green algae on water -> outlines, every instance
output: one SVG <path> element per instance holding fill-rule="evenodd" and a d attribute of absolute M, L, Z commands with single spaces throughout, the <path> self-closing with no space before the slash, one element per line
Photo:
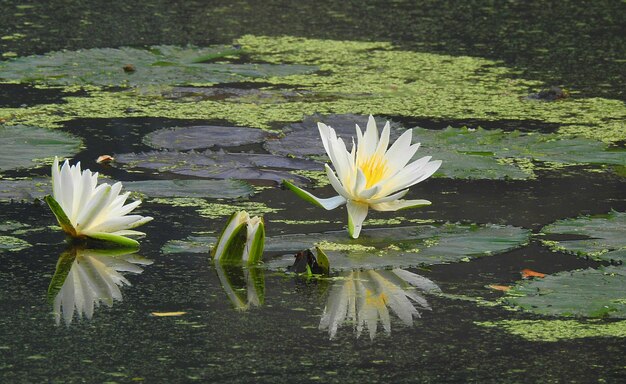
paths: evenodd
<path fill-rule="evenodd" d="M 482 327 L 503 329 L 507 332 L 521 337 L 529 341 L 556 342 L 562 340 L 569 340 L 593 337 L 617 337 L 622 338 L 626 337 L 626 321 L 618 321 L 614 322 L 598 321 L 560 320 L 551 320 L 504 320 L 496 321 L 474 322 L 474 324 Z"/>
<path fill-rule="evenodd" d="M 252 60 L 279 65 L 311 65 L 319 68 L 320 72 L 282 76 L 270 74 L 262 79 L 248 78 L 242 80 L 248 83 L 272 84 L 276 87 L 294 87 L 311 95 L 319 95 L 324 97 L 290 98 L 274 98 L 237 101 L 233 98 L 222 100 L 203 100 L 187 102 L 133 92 L 92 91 L 88 97 L 66 97 L 67 104 L 13 109 L 0 109 L 0 118 L 9 118 L 16 123 L 33 124 L 46 127 L 57 126 L 64 121 L 81 117 L 137 117 L 142 116 L 195 119 L 222 119 L 237 125 L 268 129 L 272 127 L 273 122 L 297 122 L 304 115 L 338 113 L 372 114 L 454 120 L 470 119 L 491 121 L 504 120 L 518 120 L 522 129 L 525 121 L 531 120 L 560 125 L 559 132 L 566 135 L 577 135 L 606 142 L 614 142 L 626 139 L 626 132 L 623 128 L 626 117 L 626 107 L 622 101 L 599 98 L 570 98 L 549 103 L 527 100 L 528 90 L 544 87 L 541 82 L 519 78 L 515 71 L 495 61 L 474 57 L 446 55 L 398 50 L 390 43 L 341 41 L 283 37 L 245 36 L 238 40 Z"/>
<path fill-rule="evenodd" d="M 211 202 L 201 198 L 154 198 L 147 200 L 152 203 L 168 205 L 174 207 L 189 207 L 194 209 L 201 216 L 211 219 L 215 219 L 230 216 L 233 212 L 243 210 L 247 211 L 252 216 L 259 215 L 261 216 L 266 214 L 279 212 L 282 209 L 272 208 L 261 202 L 245 201 L 229 203 L 217 202 Z"/>

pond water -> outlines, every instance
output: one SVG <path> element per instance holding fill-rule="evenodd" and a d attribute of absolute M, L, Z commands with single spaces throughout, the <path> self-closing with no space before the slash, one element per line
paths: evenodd
<path fill-rule="evenodd" d="M 619 382 L 626 380 L 626 148 L 626 121 L 623 29 L 626 5 L 618 1 L 586 5 L 579 2 L 382 2 L 203 2 L 32 2 L 0 1 L 0 364 L 0 382 L 444 382 L 448 383 Z M 412 188 L 406 198 L 431 200 L 431 206 L 394 212 L 370 212 L 359 240 L 348 238 L 346 208 L 325 211 L 302 200 L 279 184 L 285 178 L 323 198 L 336 195 L 323 170 L 327 160 L 315 125 L 321 120 L 349 140 L 356 122 L 363 127 L 371 113 L 381 125 L 390 120 L 392 140 L 412 128 L 415 142 L 422 142 L 415 158 L 427 155 L 444 162 L 437 174 Z M 143 202 L 136 212 L 155 219 L 141 227 L 140 250 L 69 245 L 42 197 L 51 193 L 50 168 L 54 156 L 65 157 L 103 175 L 103 182 L 120 181 Z M 249 268 L 213 264 L 208 253 L 232 212 L 242 209 L 264 217 L 267 235 L 263 264 Z M 296 253 L 318 246 L 328 254 L 330 274 L 313 276 L 289 272 Z M 101 154 L 116 158 L 106 165 L 95 162 Z"/>

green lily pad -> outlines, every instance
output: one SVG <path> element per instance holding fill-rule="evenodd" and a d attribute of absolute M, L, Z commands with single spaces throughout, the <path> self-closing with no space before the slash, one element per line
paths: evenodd
<path fill-rule="evenodd" d="M 125 189 L 130 191 L 137 192 L 148 197 L 193 197 L 216 198 L 225 198 L 232 199 L 253 196 L 254 190 L 252 186 L 244 181 L 228 179 L 224 180 L 185 180 L 175 179 L 173 180 L 151 180 L 124 182 Z"/>
<path fill-rule="evenodd" d="M 237 146 L 262 142 L 268 135 L 268 133 L 259 129 L 240 127 L 204 126 L 192 126 L 188 127 L 179 127 L 171 129 L 163 129 L 152 132 L 144 137 L 144 142 L 148 145 L 156 149 L 182 150 L 205 149 L 215 146 L 224 147 Z"/>
<path fill-rule="evenodd" d="M 115 155 L 116 163 L 123 164 L 128 168 L 152 169 L 157 170 L 161 173 L 166 172 L 195 177 L 219 179 L 268 180 L 280 182 L 284 179 L 294 180 L 299 183 L 306 183 L 308 179 L 290 173 L 284 170 L 303 169 L 320 169 L 321 164 L 310 160 L 295 159 L 266 154 L 232 153 L 210 151 L 200 152 L 180 152 L 155 151 L 147 153 Z"/>
<path fill-rule="evenodd" d="M 596 216 L 584 216 L 576 218 L 560 220 L 543 228 L 541 232 L 547 235 L 577 235 L 581 237 L 577 239 L 567 239 L 555 241 L 544 241 L 553 250 L 570 252 L 584 257 L 588 257 L 597 260 L 605 260 L 626 262 L 626 212 L 619 212 L 613 211 L 606 215 Z"/>
<path fill-rule="evenodd" d="M 570 272 L 562 272 L 540 279 L 523 282 L 508 291 L 504 303 L 536 313 L 546 315 L 551 315 L 585 317 L 597 317 L 626 318 L 626 268 L 622 266 L 612 266 L 599 269 L 578 270 Z"/>
<path fill-rule="evenodd" d="M 81 145 L 81 140 L 65 132 L 49 130 L 28 126 L 0 126 L 0 172 L 13 169 L 27 168 L 39 165 L 45 160 L 58 156 L 61 158 L 71 156 L 77 152 Z"/>
<path fill-rule="evenodd" d="M 267 262 L 269 268 L 283 268 L 293 263 L 293 253 L 300 250 L 317 246 L 327 254 L 332 270 L 367 269 L 384 268 L 388 267 L 401 268 L 423 265 L 442 264 L 469 260 L 469 259 L 503 252 L 521 246 L 529 240 L 529 231 L 518 227 L 488 224 L 483 225 L 444 224 L 439 226 L 429 225 L 363 230 L 358 240 L 349 238 L 344 231 L 340 231 L 312 234 L 303 234 L 276 236 L 267 239 L 266 252 L 289 253 L 283 257 Z"/>
<path fill-rule="evenodd" d="M 139 49 L 126 47 L 117 49 L 109 48 L 99 48 L 74 51 L 62 51 L 13 59 L 9 61 L 0 62 L 0 81 L 13 81 L 62 85 L 131 86 L 206 84 L 243 81 L 247 79 L 312 73 L 318 69 L 314 66 L 303 65 L 251 64 L 213 63 L 201 63 L 208 57 L 215 58 L 222 54 L 233 55 L 237 54 L 232 47 L 218 46 L 205 48 L 166 46 L 154 46 L 149 49 Z"/>
<path fill-rule="evenodd" d="M 570 138 L 555 134 L 525 133 L 517 131 L 507 132 L 498 129 L 494 130 L 458 128 L 449 127 L 443 130 L 431 130 L 420 128 L 413 128 L 413 141 L 422 143 L 417 156 L 430 155 L 434 158 L 443 160 L 443 165 L 438 172 L 442 176 L 458 178 L 500 178 L 523 179 L 534 176 L 532 161 L 550 162 L 562 165 L 581 164 L 595 164 L 622 165 L 626 163 L 626 150 L 611 149 L 604 143 L 584 138 Z"/>
<path fill-rule="evenodd" d="M 0 252 L 8 251 L 13 252 L 21 250 L 32 246 L 31 244 L 21 239 L 17 238 L 13 236 L 8 236 L 0 235 Z"/>
<path fill-rule="evenodd" d="M 293 264 L 296 252 L 316 246 L 323 250 L 327 256 L 332 270 L 370 269 L 391 267 L 398 268 L 467 261 L 471 258 L 500 253 L 520 246 L 527 242 L 530 234 L 528 230 L 513 226 L 485 225 L 445 224 L 375 229 L 364 229 L 358 239 L 350 239 L 344 231 L 274 236 L 266 238 L 265 253 L 285 255 L 276 259 L 266 260 L 265 266 L 271 269 L 283 269 Z M 215 239 L 208 236 L 192 236 L 184 240 L 177 240 L 166 243 L 162 249 L 163 253 L 208 253 Z"/>
<path fill-rule="evenodd" d="M 349 148 L 352 138 L 356 138 L 356 123 L 364 131 L 367 125 L 368 117 L 364 115 L 342 114 L 321 115 L 316 114 L 307 117 L 301 122 L 290 125 L 284 129 L 285 135 L 281 139 L 269 140 L 264 143 L 264 147 L 270 152 L 278 155 L 303 157 L 314 156 L 326 156 L 317 126 L 318 121 L 334 128 L 338 135 L 343 138 Z M 390 140 L 392 141 L 398 138 L 405 129 L 396 123 L 390 122 L 391 126 L 391 131 Z M 387 120 L 380 117 L 374 117 L 381 132 Z"/>

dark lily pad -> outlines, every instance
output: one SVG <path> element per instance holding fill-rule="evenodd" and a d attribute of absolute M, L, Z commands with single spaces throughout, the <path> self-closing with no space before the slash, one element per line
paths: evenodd
<path fill-rule="evenodd" d="M 126 190 L 140 193 L 149 197 L 194 197 L 217 198 L 232 198 L 248 197 L 254 194 L 254 188 L 247 183 L 239 180 L 178 180 L 151 180 L 124 182 L 124 187 Z"/>
<path fill-rule="evenodd" d="M 538 314 L 568 316 L 626 318 L 626 268 L 622 266 L 613 266 L 599 269 L 590 269 L 559 273 L 540 279 L 523 282 L 507 292 L 509 296 L 505 300 L 506 304 L 524 309 Z"/>
<path fill-rule="evenodd" d="M 279 183 L 284 179 L 294 180 L 299 183 L 306 183 L 309 179 L 289 173 L 284 169 L 303 169 L 307 170 L 320 169 L 321 164 L 310 160 L 295 159 L 266 154 L 232 153 L 210 151 L 200 152 L 179 152 L 155 151 L 141 154 L 123 154 L 115 156 L 117 163 L 124 164 L 126 168 L 150 169 L 177 174 L 205 178 L 226 179 L 261 180 L 271 180 Z"/>
<path fill-rule="evenodd" d="M 240 127 L 200 126 L 193 126 L 189 127 L 179 127 L 171 129 L 164 129 L 158 130 L 149 134 L 144 137 L 144 142 L 151 147 L 158 149 L 182 150 L 203 149 L 210 148 L 214 146 L 225 147 L 237 146 L 262 142 L 268 135 L 268 133 L 259 129 Z"/>
<path fill-rule="evenodd" d="M 352 138 L 356 138 L 355 124 L 359 125 L 364 132 L 367 125 L 368 116 L 347 114 L 319 115 L 316 114 L 305 118 L 301 123 L 292 124 L 285 128 L 285 136 L 279 139 L 266 141 L 264 147 L 271 153 L 287 156 L 288 155 L 299 157 L 316 156 L 325 156 L 326 154 L 322 144 L 317 126 L 317 122 L 321 122 L 334 128 L 338 135 L 343 138 L 349 149 L 350 147 Z M 392 141 L 401 135 L 404 129 L 397 124 L 390 122 L 392 127 L 391 132 L 391 139 Z M 380 132 L 387 120 L 376 116 L 376 121 Z"/>
<path fill-rule="evenodd" d="M 38 165 L 43 161 L 58 156 L 61 158 L 71 156 L 78 151 L 81 145 L 81 140 L 65 132 L 44 129 L 28 126 L 0 126 L 0 172 L 12 169 L 26 168 Z"/>
<path fill-rule="evenodd" d="M 149 49 L 123 48 L 116 49 L 108 48 L 100 48 L 75 51 L 62 51 L 39 55 L 24 57 L 0 63 L 0 80 L 65 85 L 131 86 L 205 84 L 245 81 L 247 79 L 310 73 L 316 71 L 317 67 L 304 65 L 246 64 L 218 63 L 202 63 L 204 58 L 218 56 L 223 53 L 234 54 L 232 47 L 224 46 L 216 46 L 207 48 L 164 46 L 154 46 Z"/>
<path fill-rule="evenodd" d="M 43 197 L 51 193 L 52 188 L 50 178 L 36 178 L 34 179 L 4 180 L 0 180 L 0 202 L 31 202 L 37 199 L 43 199 Z"/>
<path fill-rule="evenodd" d="M 357 269 L 382 268 L 392 267 L 397 268 L 467 261 L 471 258 L 500 253 L 520 246 L 527 242 L 530 234 L 528 230 L 513 226 L 485 225 L 444 224 L 439 226 L 429 225 L 376 229 L 364 229 L 359 239 L 352 239 L 343 231 L 275 236 L 266 238 L 265 253 L 284 255 L 276 259 L 266 261 L 265 266 L 274 269 L 286 269 L 294 263 L 294 253 L 317 246 L 327 254 L 332 271 Z M 193 236 L 184 240 L 170 241 L 161 249 L 165 253 L 208 253 L 215 239 L 211 237 Z"/>
<path fill-rule="evenodd" d="M 586 216 L 570 219 L 560 220 L 543 228 L 542 233 L 549 235 L 577 235 L 581 238 L 544 242 L 553 249 L 565 251 L 598 260 L 608 260 L 626 262 L 626 213 L 613 211 L 606 215 L 596 216 Z"/>
<path fill-rule="evenodd" d="M 216 237 L 208 236 L 190 236 L 183 240 L 170 240 L 161 249 L 162 253 L 167 254 L 187 253 L 202 254 L 209 254 L 216 243 L 217 239 Z"/>

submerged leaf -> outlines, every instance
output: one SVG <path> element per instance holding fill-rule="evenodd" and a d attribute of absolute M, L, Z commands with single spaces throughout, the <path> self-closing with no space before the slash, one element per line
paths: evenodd
<path fill-rule="evenodd" d="M 279 183 L 284 179 L 290 179 L 302 183 L 308 182 L 306 178 L 289 173 L 284 170 L 301 169 L 320 169 L 321 165 L 315 161 L 289 158 L 266 154 L 232 153 L 209 151 L 183 153 L 179 152 L 156 151 L 140 154 L 126 154 L 116 155 L 117 163 L 124 164 L 126 168 L 153 169 L 160 173 L 167 172 L 171 173 L 205 178 L 224 179 L 263 180 L 271 180 Z"/>
<path fill-rule="evenodd" d="M 264 143 L 264 147 L 270 152 L 276 154 L 286 156 L 290 155 L 299 157 L 316 156 L 326 156 L 317 126 L 317 122 L 321 122 L 334 128 L 338 136 L 342 137 L 346 144 L 350 143 L 352 138 L 356 138 L 356 128 L 355 124 L 359 124 L 363 131 L 367 125 L 368 116 L 364 115 L 341 114 L 323 115 L 316 114 L 305 118 L 301 123 L 292 124 L 285 128 L 285 136 L 279 139 L 269 140 Z M 392 126 L 390 142 L 395 141 L 402 133 L 405 130 L 397 124 L 393 123 Z M 388 121 L 380 117 L 376 119 L 377 124 L 381 127 Z"/>
<path fill-rule="evenodd" d="M 169 129 L 163 129 L 152 132 L 144 137 L 144 142 L 148 145 L 156 149 L 184 150 L 201 149 L 207 149 L 215 146 L 222 147 L 231 147 L 262 142 L 268 135 L 268 133 L 259 129 L 240 127 L 206 126 L 191 126 L 189 127 L 180 127 Z"/>
<path fill-rule="evenodd" d="M 217 198 L 227 198 L 231 199 L 244 197 L 248 197 L 254 194 L 254 188 L 244 181 L 227 179 L 228 180 L 185 180 L 176 179 L 172 180 L 154 180 L 132 181 L 124 183 L 127 190 L 137 192 L 152 198 L 155 197 L 194 197 Z"/>
<path fill-rule="evenodd" d="M 81 145 L 81 140 L 65 132 L 44 129 L 28 126 L 0 126 L 0 172 L 12 169 L 27 168 L 40 165 L 41 161 L 47 159 L 52 159 L 56 156 L 62 157 L 68 157 L 74 155 L 79 149 Z"/>

